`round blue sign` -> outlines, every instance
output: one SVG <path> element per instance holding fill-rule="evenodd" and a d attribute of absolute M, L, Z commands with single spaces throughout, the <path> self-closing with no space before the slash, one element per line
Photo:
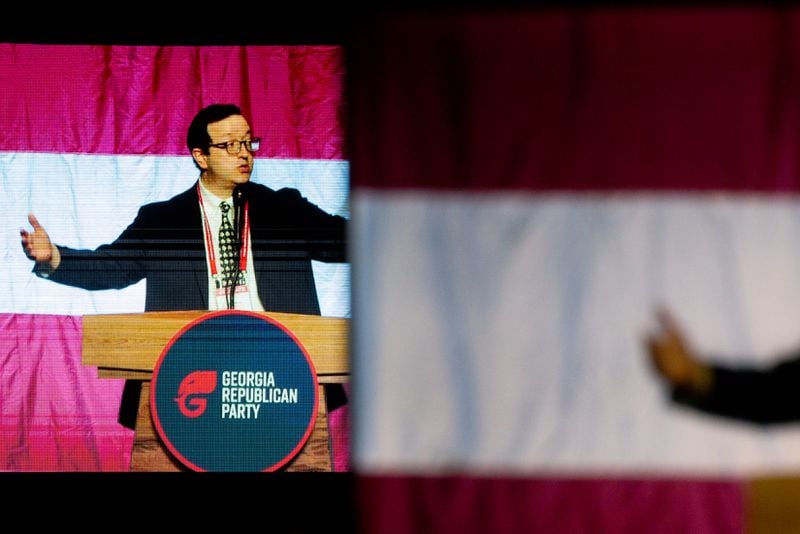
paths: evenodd
<path fill-rule="evenodd" d="M 151 412 L 154 424 L 165 445 L 185 466 L 197 471 L 222 471 L 235 472 L 274 471 L 286 464 L 302 449 L 312 432 L 316 418 L 318 401 L 318 383 L 315 369 L 308 354 L 292 333 L 271 318 L 251 312 L 228 310 L 207 314 L 187 326 L 168 343 L 154 368 L 151 384 Z"/>

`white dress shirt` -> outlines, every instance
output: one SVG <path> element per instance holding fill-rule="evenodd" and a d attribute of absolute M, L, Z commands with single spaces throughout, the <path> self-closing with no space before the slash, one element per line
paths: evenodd
<path fill-rule="evenodd" d="M 225 199 L 219 198 L 208 190 L 200 179 L 201 215 L 207 221 L 211 242 L 216 260 L 218 274 L 221 274 L 220 251 L 218 240 L 219 230 L 222 218 L 220 203 L 224 201 L 233 207 L 232 196 Z M 248 228 L 245 245 L 247 249 L 247 258 L 245 284 L 237 286 L 234 302 L 236 310 L 265 311 L 258 295 L 251 244 L 250 233 Z M 208 241 L 209 236 L 205 229 L 205 223 L 203 221 L 208 277 L 209 310 L 221 310 L 228 309 L 228 298 L 225 290 L 218 290 L 212 273 L 211 260 L 208 250 L 209 245 Z"/>

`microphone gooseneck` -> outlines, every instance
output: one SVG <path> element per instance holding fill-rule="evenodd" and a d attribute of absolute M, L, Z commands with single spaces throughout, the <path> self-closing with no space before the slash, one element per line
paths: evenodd
<path fill-rule="evenodd" d="M 244 245 L 243 226 L 244 222 L 244 212 L 247 199 L 247 189 L 248 183 L 236 185 L 233 192 L 234 224 L 234 236 L 235 264 L 236 268 L 230 289 L 229 298 L 229 309 L 235 309 L 235 302 L 236 288 L 238 284 L 241 271 L 241 266 L 242 248 Z"/>

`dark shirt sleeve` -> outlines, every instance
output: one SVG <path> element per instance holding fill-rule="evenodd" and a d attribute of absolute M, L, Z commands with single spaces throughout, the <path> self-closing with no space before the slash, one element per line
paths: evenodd
<path fill-rule="evenodd" d="M 343 217 L 328 213 L 302 196 L 298 190 L 291 188 L 278 190 L 277 195 L 280 202 L 281 215 L 279 220 L 283 221 L 279 230 L 279 238 L 266 243 L 255 243 L 259 248 L 271 250 L 285 250 L 288 257 L 297 256 L 324 262 L 347 262 L 346 230 L 348 221 Z"/>
<path fill-rule="evenodd" d="M 311 253 L 312 259 L 327 262 L 346 262 L 346 234 L 347 220 L 341 216 L 329 214 L 302 196 L 299 191 L 295 192 L 304 208 L 302 218 L 308 221 L 311 226 L 320 230 L 312 244 Z"/>
<path fill-rule="evenodd" d="M 37 272 L 37 275 L 43 276 L 55 282 L 90 290 L 121 289 L 139 281 L 145 276 L 143 260 L 145 253 L 142 246 L 143 238 L 141 227 L 141 210 L 135 221 L 112 243 L 102 245 L 95 250 L 76 249 L 62 246 L 58 246 L 61 257 L 61 262 L 57 269 L 47 272 Z"/>
<path fill-rule="evenodd" d="M 793 422 L 800 422 L 800 352 L 781 359 L 776 365 L 763 368 L 736 368 L 717 365 L 713 367 L 714 384 L 712 389 L 707 395 L 699 396 L 682 389 L 675 389 L 672 394 L 673 400 L 680 404 L 712 414 L 734 419 L 763 425 Z"/>

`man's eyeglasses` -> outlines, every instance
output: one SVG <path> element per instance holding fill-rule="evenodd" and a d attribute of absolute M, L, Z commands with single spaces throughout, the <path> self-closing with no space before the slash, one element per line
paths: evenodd
<path fill-rule="evenodd" d="M 252 138 L 254 139 L 241 141 L 237 140 L 213 144 L 209 144 L 209 147 L 214 147 L 222 149 L 224 148 L 230 155 L 238 155 L 243 145 L 248 152 L 253 153 L 259 149 L 261 138 Z"/>

